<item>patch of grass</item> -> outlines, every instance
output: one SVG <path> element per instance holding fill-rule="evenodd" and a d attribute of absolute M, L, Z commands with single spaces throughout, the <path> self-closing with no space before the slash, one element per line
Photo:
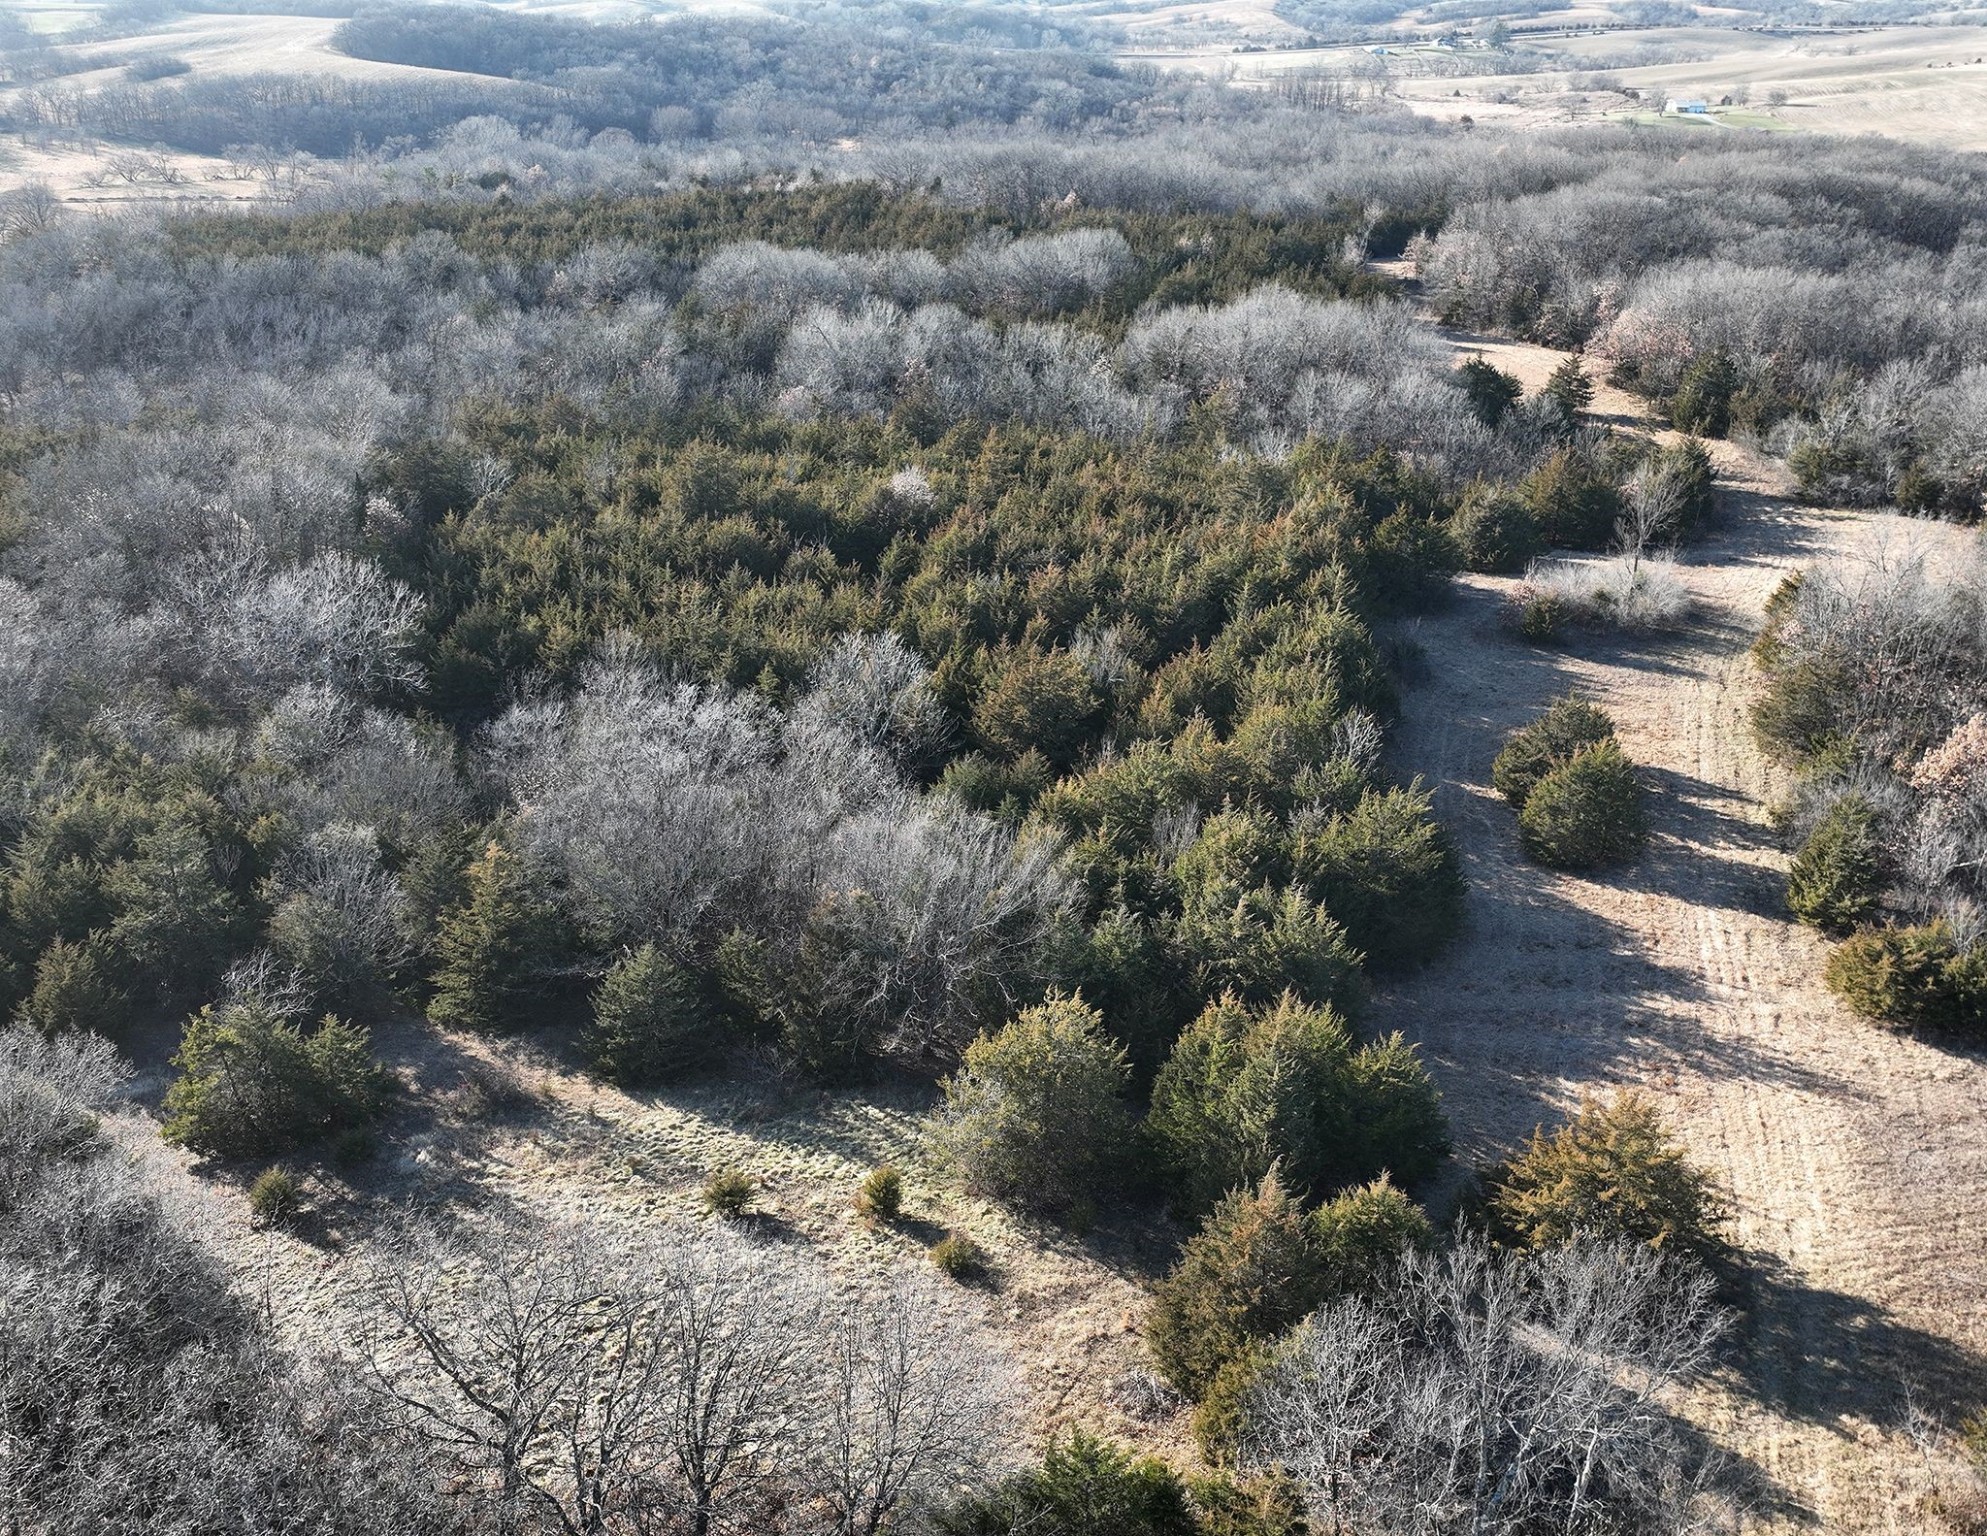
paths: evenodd
<path fill-rule="evenodd" d="M 376 1132 L 369 1127 L 353 1127 L 341 1133 L 332 1143 L 331 1156 L 334 1164 L 341 1169 L 350 1170 L 370 1162 L 377 1157 L 380 1145 Z"/>

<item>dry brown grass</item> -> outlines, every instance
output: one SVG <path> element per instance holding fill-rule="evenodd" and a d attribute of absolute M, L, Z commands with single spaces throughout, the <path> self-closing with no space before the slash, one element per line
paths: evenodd
<path fill-rule="evenodd" d="M 1697 604 L 1694 623 L 1677 639 L 1581 639 L 1565 654 L 1504 640 L 1496 626 L 1511 580 L 1466 576 L 1456 605 L 1418 626 L 1433 680 L 1410 696 L 1393 752 L 1400 770 L 1438 783 L 1438 813 L 1459 837 L 1471 882 L 1471 921 L 1462 945 L 1424 973 L 1382 991 L 1373 1022 L 1420 1039 L 1441 1082 L 1466 1156 L 1490 1159 L 1594 1089 L 1631 1085 L 1657 1095 L 1692 1152 L 1732 1190 L 1738 1240 L 1756 1271 L 1743 1347 L 1726 1382 L 1695 1404 L 1696 1417 L 1757 1470 L 1763 1495 L 1756 1528 L 1863 1532 L 1918 1530 L 1929 1465 L 1908 1434 L 1911 1405 L 1944 1411 L 1987 1390 L 1987 1060 L 1872 1029 L 1849 1016 L 1819 984 L 1824 943 L 1784 915 L 1784 861 L 1764 808 L 1784 786 L 1753 749 L 1745 714 L 1755 681 L 1746 652 L 1768 594 L 1787 571 L 1857 541 L 1890 519 L 1795 508 L 1781 467 L 1722 443 L 1715 447 L 1729 526 L 1678 567 Z M 1611 712 L 1626 750 L 1653 779 L 1651 851 L 1636 865 L 1603 879 L 1551 874 L 1523 862 L 1507 810 L 1489 788 L 1490 763 L 1504 734 L 1572 686 Z M 1503 343 L 1491 360 L 1540 381 L 1561 354 Z"/>
<path fill-rule="evenodd" d="M 471 1221 L 506 1213 L 630 1227 L 705 1221 L 701 1192 L 712 1172 L 733 1167 L 758 1182 L 757 1214 L 744 1220 L 747 1229 L 852 1279 L 929 1268 L 927 1250 L 949 1232 L 964 1233 L 987 1250 L 992 1264 L 985 1279 L 953 1291 L 955 1305 L 1011 1353 L 1022 1368 L 1037 1436 L 1078 1423 L 1184 1456 L 1187 1443 L 1185 1406 L 1151 1387 L 1137 1331 L 1146 1281 L 1167 1264 L 1178 1237 L 1168 1222 L 1142 1213 L 1107 1213 L 1096 1232 L 1082 1237 L 1025 1222 L 960 1194 L 930 1167 L 919 1131 L 931 1094 L 914 1086 L 829 1094 L 762 1081 L 631 1095 L 592 1079 L 531 1043 L 440 1034 L 412 1021 L 380 1031 L 375 1042 L 408 1088 L 376 1162 L 343 1178 L 326 1173 L 312 1184 L 315 1223 L 290 1234 L 253 1225 L 242 1191 L 195 1176 L 185 1159 L 140 1133 L 135 1138 L 162 1178 L 204 1204 L 200 1227 L 226 1253 L 248 1290 L 275 1298 L 274 1316 L 296 1339 L 336 1343 L 349 1325 L 350 1283 L 383 1222 L 408 1205 Z M 894 1222 L 867 1219 L 855 1202 L 863 1178 L 882 1162 L 904 1174 L 904 1213 Z"/>

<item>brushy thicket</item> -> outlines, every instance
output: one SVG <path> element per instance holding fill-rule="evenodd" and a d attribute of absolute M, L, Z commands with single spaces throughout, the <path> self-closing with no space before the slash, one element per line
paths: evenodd
<path fill-rule="evenodd" d="M 1978 1038 L 1987 1027 L 1987 884 L 1982 884 L 1982 850 L 1987 848 L 1987 730 L 1978 707 L 1987 674 L 1980 619 L 1987 586 L 1976 545 L 1946 547 L 1911 538 L 1883 540 L 1792 578 L 1773 596 L 1755 655 L 1766 677 L 1753 722 L 1763 745 L 1801 774 L 1786 815 L 1793 852 L 1787 900 L 1796 917 L 1846 941 L 1831 955 L 1824 979 L 1852 1010 L 1878 1023 Z"/>
<path fill-rule="evenodd" d="M 1554 702 L 1539 719 L 1512 732 L 1493 764 L 1493 784 L 1518 810 L 1520 837 L 1528 856 L 1550 867 L 1581 870 L 1625 862 L 1639 853 L 1647 837 L 1646 795 L 1633 768 L 1614 740 L 1614 725 L 1604 711 L 1571 696 Z"/>
<path fill-rule="evenodd" d="M 1344 1192 L 1308 1212 L 1272 1168 L 1255 1187 L 1237 1187 L 1220 1201 L 1155 1293 L 1144 1332 L 1160 1372 L 1183 1393 L 1204 1403 L 1224 1373 L 1232 1372 L 1228 1390 L 1240 1391 L 1259 1349 L 1327 1300 L 1369 1291 L 1386 1281 L 1391 1267 L 1410 1251 L 1434 1242 L 1433 1228 L 1411 1199 L 1385 1179 Z M 1204 1422 L 1217 1443 L 1220 1403 Z"/>

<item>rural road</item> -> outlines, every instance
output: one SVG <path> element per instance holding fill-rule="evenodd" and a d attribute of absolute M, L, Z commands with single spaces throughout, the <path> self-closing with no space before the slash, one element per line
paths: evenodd
<path fill-rule="evenodd" d="M 1748 652 L 1768 596 L 1786 573 L 1880 537 L 1964 537 L 1895 518 L 1799 508 L 1785 498 L 1784 470 L 1755 454 L 1719 444 L 1721 529 L 1687 553 L 1680 571 L 1698 605 L 1686 632 L 1657 639 L 1586 635 L 1551 650 L 1511 637 L 1498 617 L 1514 581 L 1465 576 L 1450 607 L 1414 625 L 1429 676 L 1407 695 L 1391 753 L 1398 771 L 1435 784 L 1438 814 L 1459 841 L 1471 887 L 1466 936 L 1434 966 L 1381 990 L 1371 1023 L 1421 1041 L 1445 1093 L 1463 1158 L 1492 1160 L 1593 1093 L 1634 1086 L 1655 1096 L 1694 1157 L 1724 1181 L 1755 1284 L 1729 1374 L 1690 1414 L 1752 1464 L 1750 1529 L 1919 1533 L 1930 1468 L 1908 1432 L 1913 1408 L 1947 1413 L 1987 1385 L 1987 1061 L 1888 1033 L 1851 1017 L 1820 985 L 1826 944 L 1784 915 L 1784 859 L 1767 814 L 1785 780 L 1760 759 L 1747 726 L 1753 674 Z M 1489 788 L 1491 762 L 1505 734 L 1571 688 L 1610 711 L 1652 791 L 1653 841 L 1636 865 L 1595 878 L 1550 873 L 1520 858 L 1512 812 Z M 1480 347 L 1534 391 L 1562 354 L 1509 342 Z M 1636 403 L 1605 389 L 1595 406 L 1611 416 L 1636 411 Z"/>

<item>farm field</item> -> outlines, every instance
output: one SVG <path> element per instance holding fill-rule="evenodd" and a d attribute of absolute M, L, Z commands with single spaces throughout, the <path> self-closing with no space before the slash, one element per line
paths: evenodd
<path fill-rule="evenodd" d="M 1126 57 L 1151 65 L 1219 73 L 1245 86 L 1269 87 L 1281 75 L 1316 71 L 1386 79 L 1390 91 L 1412 110 L 1449 121 L 1463 117 L 1500 126 L 1543 129 L 1621 120 L 1647 122 L 1667 98 L 1749 98 L 1750 110 L 1716 112 L 1713 121 L 1722 126 L 1854 134 L 1870 133 L 1959 149 L 1987 149 L 1987 37 L 1979 28 L 1917 25 L 1795 35 L 1708 28 L 1626 30 L 1551 39 L 1555 60 L 1541 73 L 1454 73 L 1459 55 L 1410 46 L 1384 59 L 1359 46 L 1237 54 L 1225 47 L 1144 51 Z M 1614 61 L 1639 49 L 1675 50 L 1676 62 L 1619 65 Z M 1659 125 L 1684 131 L 1705 126 L 1670 118 Z M 1783 92 L 1786 100 L 1767 106 L 1768 95 Z M 1463 55 L 1474 71 L 1481 56 Z"/>

